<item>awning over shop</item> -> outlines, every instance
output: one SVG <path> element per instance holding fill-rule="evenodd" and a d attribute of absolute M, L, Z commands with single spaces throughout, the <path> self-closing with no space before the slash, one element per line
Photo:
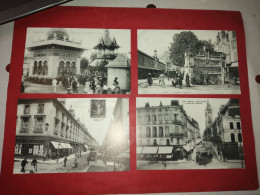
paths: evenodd
<path fill-rule="evenodd" d="M 66 143 L 62 143 L 53 141 L 51 141 L 51 143 L 54 147 L 56 149 L 72 149 L 71 145 Z"/>
<path fill-rule="evenodd" d="M 158 150 L 158 146 L 154 147 L 144 147 L 142 151 L 142 154 L 157 154 Z"/>
<path fill-rule="evenodd" d="M 158 154 L 171 154 L 173 150 L 173 146 L 169 146 L 165 147 L 159 147 Z"/>
<path fill-rule="evenodd" d="M 184 145 L 183 147 L 188 153 L 191 149 L 190 145 Z"/>
<path fill-rule="evenodd" d="M 63 147 L 63 145 L 59 142 L 51 141 L 51 143 L 54 147 L 56 149 L 62 149 Z"/>
<path fill-rule="evenodd" d="M 141 154 L 143 149 L 143 147 L 137 147 L 136 149 L 136 153 L 139 154 Z"/>
<path fill-rule="evenodd" d="M 66 143 L 62 143 L 66 146 L 67 149 L 72 149 L 71 145 Z"/>
<path fill-rule="evenodd" d="M 67 147 L 65 143 L 60 143 L 61 147 L 64 149 L 68 148 Z"/>

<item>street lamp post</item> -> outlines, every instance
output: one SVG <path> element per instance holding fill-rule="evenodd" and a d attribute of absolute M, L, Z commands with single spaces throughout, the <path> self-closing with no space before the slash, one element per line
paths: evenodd
<path fill-rule="evenodd" d="M 58 147 L 57 151 L 58 149 L 57 154 L 57 162 L 58 164 L 59 154 L 59 148 L 61 145 L 59 142 Z"/>
<path fill-rule="evenodd" d="M 241 130 L 239 127 L 239 136 L 240 134 L 239 141 L 240 149 L 239 148 L 239 153 L 241 161 L 241 167 L 244 168 L 244 165 L 242 155 L 244 155 L 240 152 L 242 151 L 240 151 L 242 146 L 241 144 L 242 138 Z"/>

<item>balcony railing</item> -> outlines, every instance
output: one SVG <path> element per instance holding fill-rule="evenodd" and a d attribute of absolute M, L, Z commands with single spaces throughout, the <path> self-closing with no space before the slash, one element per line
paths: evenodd
<path fill-rule="evenodd" d="M 170 133 L 170 136 L 176 138 L 180 138 L 185 136 L 185 133 Z"/>

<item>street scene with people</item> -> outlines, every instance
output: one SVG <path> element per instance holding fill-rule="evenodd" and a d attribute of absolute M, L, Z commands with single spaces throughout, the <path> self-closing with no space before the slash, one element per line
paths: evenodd
<path fill-rule="evenodd" d="M 223 94 L 240 94 L 240 87 L 239 70 L 237 54 L 236 35 L 236 31 L 220 31 L 198 30 L 187 31 L 175 30 L 138 30 L 138 93 L 141 94 Z"/>
<path fill-rule="evenodd" d="M 119 171 L 129 171 L 130 167 L 129 134 L 129 103 L 127 98 L 67 98 L 63 99 L 19 99 L 17 112 L 19 116 L 17 123 L 14 164 L 14 174 L 33 173 L 55 173 L 78 172 L 96 172 Z M 32 122 L 30 116 L 36 116 Z"/>
<path fill-rule="evenodd" d="M 193 98 L 189 99 L 185 98 L 178 99 L 168 98 L 137 98 L 137 146 L 136 150 L 137 160 L 137 170 L 186 169 L 226 169 L 245 168 L 241 125 L 239 99 L 201 99 Z"/>
<path fill-rule="evenodd" d="M 131 66 L 130 45 L 130 30 L 98 29 L 77 29 L 55 28 L 29 28 L 27 32 L 26 44 L 23 68 L 23 72 L 21 86 L 21 93 L 41 93 L 74 94 L 123 94 L 130 93 L 131 84 L 130 82 L 131 78 L 130 71 Z"/>

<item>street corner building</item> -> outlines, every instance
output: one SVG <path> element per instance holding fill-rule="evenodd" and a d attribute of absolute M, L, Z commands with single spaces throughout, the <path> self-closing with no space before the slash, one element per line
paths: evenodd
<path fill-rule="evenodd" d="M 242 132 L 242 128 L 240 114 L 240 110 L 239 99 L 230 99 L 227 103 L 219 108 L 218 116 L 214 120 L 212 117 L 212 108 L 208 102 L 207 107 L 205 113 L 207 119 L 206 122 L 206 128 L 203 133 L 203 139 L 212 142 L 214 147 L 213 148 L 219 159 L 228 160 L 239 160 L 244 161 L 243 145 Z"/>
<path fill-rule="evenodd" d="M 32 158 L 36 157 L 41 159 L 48 160 L 54 159 L 86 151 L 89 147 L 98 147 L 98 143 L 88 131 L 84 124 L 81 123 L 79 119 L 76 119 L 72 105 L 68 111 L 65 106 L 65 99 L 19 99 L 18 102 L 17 112 L 16 131 L 15 158 Z"/>
<path fill-rule="evenodd" d="M 100 149 L 104 156 L 107 162 L 113 163 L 114 169 L 115 171 L 116 165 L 122 165 L 125 167 L 124 168 L 120 170 L 129 171 L 130 169 L 130 154 L 129 131 L 129 100 L 126 98 L 118 98 L 115 105 L 113 112 L 113 116 L 105 135 L 102 145 Z"/>
<path fill-rule="evenodd" d="M 164 160 L 175 161 L 184 159 L 187 153 L 197 144 L 200 139 L 200 134 L 199 125 L 197 121 L 193 118 L 187 115 L 182 105 L 180 105 L 178 100 L 171 100 L 171 105 L 164 105 L 163 106 L 161 102 L 158 106 L 151 106 L 147 102 L 144 107 L 137 107 L 136 113 L 137 115 L 137 125 L 136 129 L 137 149 L 137 160 Z"/>

